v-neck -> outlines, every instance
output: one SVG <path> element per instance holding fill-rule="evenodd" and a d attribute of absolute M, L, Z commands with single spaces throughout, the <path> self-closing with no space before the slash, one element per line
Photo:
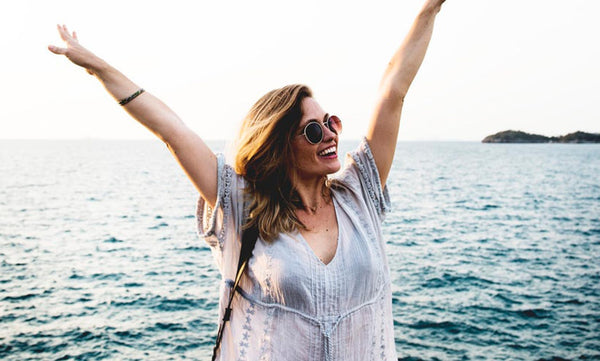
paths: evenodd
<path fill-rule="evenodd" d="M 332 192 L 331 196 L 333 204 L 336 222 L 337 230 L 336 249 L 333 257 L 328 263 L 324 263 L 316 254 L 314 250 L 305 238 L 300 231 L 297 232 L 302 242 L 312 256 L 321 266 L 325 267 L 329 267 L 338 257 L 341 245 L 340 229 L 339 210 L 336 199 L 333 192 Z"/>

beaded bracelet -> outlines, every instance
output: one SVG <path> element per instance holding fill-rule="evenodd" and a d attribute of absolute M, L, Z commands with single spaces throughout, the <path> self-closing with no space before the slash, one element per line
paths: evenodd
<path fill-rule="evenodd" d="M 128 97 L 120 100 L 119 103 L 122 106 L 126 105 L 145 91 L 143 88 L 141 88 Z"/>

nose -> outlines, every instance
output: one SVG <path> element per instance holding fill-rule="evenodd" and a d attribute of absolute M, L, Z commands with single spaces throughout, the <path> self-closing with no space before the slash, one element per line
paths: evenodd
<path fill-rule="evenodd" d="M 335 139 L 338 135 L 337 133 L 331 130 L 328 126 L 322 125 L 323 131 L 324 131 L 323 136 L 323 142 L 331 141 L 331 140 Z"/>

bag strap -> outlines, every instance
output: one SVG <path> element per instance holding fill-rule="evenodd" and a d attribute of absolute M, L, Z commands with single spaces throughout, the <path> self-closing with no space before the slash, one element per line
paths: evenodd
<path fill-rule="evenodd" d="M 216 361 L 216 355 L 222 339 L 225 323 L 230 320 L 232 308 L 231 307 L 232 301 L 243 273 L 248 261 L 251 256 L 258 237 L 258 230 L 255 224 L 242 232 L 242 242 L 235 280 L 230 293 L 228 303 L 224 313 L 223 318 L 219 326 L 216 342 L 213 350 L 212 361 Z"/>

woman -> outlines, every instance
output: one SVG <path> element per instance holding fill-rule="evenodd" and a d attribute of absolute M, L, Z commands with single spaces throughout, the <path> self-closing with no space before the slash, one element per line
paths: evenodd
<path fill-rule="evenodd" d="M 381 223 L 390 203 L 385 185 L 392 164 L 404 97 L 423 59 L 432 33 L 434 20 L 444 0 L 426 0 L 406 39 L 391 60 L 381 82 L 379 97 L 365 138 L 357 150 L 348 156 L 346 168 L 334 178 L 327 178 L 341 168 L 337 152 L 341 121 L 321 108 L 306 85 L 293 85 L 270 91 L 255 104 L 243 122 L 239 136 L 234 167 L 227 165 L 161 101 L 145 92 L 114 68 L 80 45 L 74 32 L 70 34 L 65 26 L 58 27 L 61 38 L 67 43 L 65 48 L 48 46 L 53 53 L 62 54 L 100 80 L 112 96 L 119 101 L 131 115 L 165 142 L 199 192 L 198 219 L 200 233 L 209 244 L 225 282 L 221 286 L 220 312 L 222 316 L 236 274 L 242 231 L 251 227 L 258 229 L 259 237 L 234 299 L 231 320 L 224 330 L 218 357 L 223 360 L 396 360 L 391 303 L 390 279 L 381 232 Z"/>

